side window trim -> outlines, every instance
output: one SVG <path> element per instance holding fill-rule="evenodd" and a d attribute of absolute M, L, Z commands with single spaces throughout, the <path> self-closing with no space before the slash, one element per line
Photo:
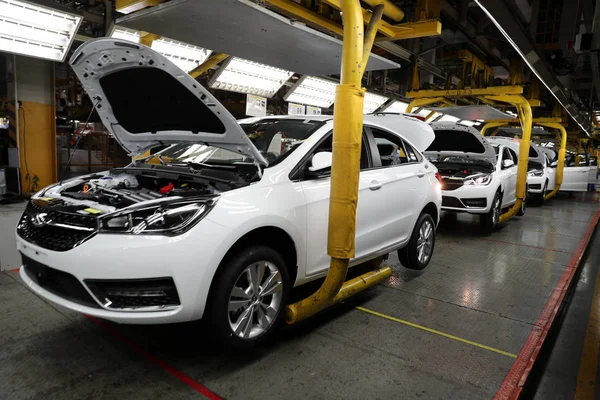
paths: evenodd
<path fill-rule="evenodd" d="M 302 176 L 302 170 L 308 161 L 314 155 L 314 151 L 333 135 L 333 130 L 330 130 L 316 143 L 311 148 L 300 160 L 294 167 L 288 175 L 289 179 L 294 182 L 306 180 Z M 373 164 L 373 157 L 371 153 L 367 147 L 364 151 L 366 152 L 367 168 L 361 169 L 361 171 L 371 169 Z M 363 128 L 362 138 L 363 142 L 367 140 L 366 130 Z M 362 153 L 362 146 L 361 151 Z"/>

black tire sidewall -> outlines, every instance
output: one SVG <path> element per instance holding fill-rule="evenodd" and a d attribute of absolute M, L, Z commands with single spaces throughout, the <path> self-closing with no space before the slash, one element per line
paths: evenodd
<path fill-rule="evenodd" d="M 228 257 L 228 260 L 224 262 L 215 278 L 210 298 L 209 310 L 211 323 L 215 330 L 217 339 L 234 348 L 240 348 L 256 346 L 261 344 L 268 340 L 273 334 L 283 317 L 291 289 L 288 268 L 282 256 L 272 248 L 265 246 L 252 246 L 243 249 Z M 250 339 L 242 339 L 235 335 L 231 329 L 228 318 L 229 316 L 228 309 L 229 297 L 232 289 L 243 270 L 253 263 L 259 261 L 269 261 L 278 267 L 282 278 L 283 287 L 282 302 L 276 320 L 267 331 L 257 337 Z"/>
<path fill-rule="evenodd" d="M 398 250 L 399 258 L 404 267 L 409 268 L 407 269 L 421 270 L 427 267 L 433 257 L 435 246 L 436 237 L 435 236 L 435 222 L 431 216 L 426 213 L 422 213 L 419 217 L 415 226 L 408 244 L 405 248 Z M 432 245 L 431 254 L 426 263 L 422 263 L 418 260 L 417 243 L 419 236 L 419 232 L 421 227 L 425 221 L 429 221 L 431 223 L 433 231 Z"/>

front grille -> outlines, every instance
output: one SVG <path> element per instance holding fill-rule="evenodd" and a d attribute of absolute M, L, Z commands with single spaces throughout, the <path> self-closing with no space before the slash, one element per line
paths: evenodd
<path fill-rule="evenodd" d="M 542 185 L 540 184 L 532 184 L 528 185 L 529 188 L 534 190 L 538 190 L 542 189 Z"/>
<path fill-rule="evenodd" d="M 463 186 L 463 181 L 461 180 L 445 178 L 442 178 L 442 190 L 449 191 L 455 190 Z"/>
<path fill-rule="evenodd" d="M 180 305 L 180 301 L 178 295 L 174 282 L 172 278 L 155 278 L 153 279 L 111 280 L 85 280 L 85 283 L 92 292 L 105 307 L 112 309 L 129 309 L 155 307 L 167 307 Z"/>
<path fill-rule="evenodd" d="M 37 284 L 46 290 L 60 297 L 73 302 L 90 307 L 101 308 L 98 304 L 90 295 L 80 282 L 74 276 L 62 271 L 57 270 L 35 261 L 22 254 L 22 263 L 28 276 Z"/>
<path fill-rule="evenodd" d="M 466 208 L 465 207 L 459 199 L 455 197 L 449 196 L 442 196 L 442 207 L 462 208 Z"/>
<path fill-rule="evenodd" d="M 41 205 L 43 202 L 34 201 L 29 203 L 18 224 L 17 229 L 18 235 L 27 241 L 47 249 L 55 251 L 67 251 L 77 246 L 93 236 L 97 230 L 97 220 L 95 217 L 71 212 L 65 212 L 54 210 L 50 207 L 45 207 Z"/>

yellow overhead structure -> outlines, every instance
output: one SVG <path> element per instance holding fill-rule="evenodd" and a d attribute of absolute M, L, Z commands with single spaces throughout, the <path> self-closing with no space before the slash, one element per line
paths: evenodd
<path fill-rule="evenodd" d="M 505 213 L 500 216 L 499 222 L 503 222 L 513 217 L 520 209 L 526 198 L 526 185 L 528 162 L 528 158 L 532 126 L 532 113 L 529 101 L 522 95 L 523 91 L 523 86 L 505 86 L 450 90 L 427 90 L 409 91 L 406 96 L 413 99 L 406 109 L 408 113 L 415 107 L 445 102 L 465 98 L 470 98 L 476 100 L 487 100 L 491 101 L 495 104 L 499 103 L 510 104 L 516 107 L 518 111 L 520 121 L 523 128 L 523 136 L 520 143 L 520 149 L 518 162 L 516 195 L 517 199 L 514 205 Z"/>
<path fill-rule="evenodd" d="M 211 56 L 205 61 L 201 64 L 189 72 L 189 73 L 193 78 L 197 78 L 221 62 L 225 60 L 230 57 L 228 54 L 222 53 L 216 53 Z"/>
<path fill-rule="evenodd" d="M 560 189 L 563 180 L 564 166 L 564 162 L 566 153 L 567 137 L 567 133 L 565 129 L 566 124 L 561 117 L 545 117 L 539 118 L 532 119 L 532 123 L 553 129 L 557 129 L 560 135 L 560 139 L 561 143 L 558 155 L 558 162 L 556 176 L 555 186 L 554 190 L 546 195 L 545 198 L 549 199 L 555 195 Z M 520 119 L 513 119 L 511 120 L 498 120 L 486 121 L 486 124 L 482 127 L 481 134 L 485 136 L 485 132 L 489 129 L 493 128 L 518 124 L 522 124 Z"/>
<path fill-rule="evenodd" d="M 155 6 L 161 4 L 165 0 L 116 0 L 116 11 L 123 14 L 127 14 L 135 12 L 143 9 L 149 7 Z"/>
<path fill-rule="evenodd" d="M 381 36 L 377 37 L 375 41 L 386 40 L 390 41 L 441 35 L 441 22 L 435 18 L 431 19 L 427 19 L 397 24 L 392 24 L 385 21 L 378 20 L 378 30 Z M 305 21 L 310 25 L 323 28 L 342 36 L 343 30 L 341 25 L 317 12 L 315 12 L 291 0 L 262 0 L 280 10 L 285 14 Z M 395 21 L 399 21 L 403 19 L 404 15 L 403 11 L 389 1 L 377 0 L 369 0 L 364 2 L 370 5 L 375 9 L 379 5 L 383 5 L 384 9 L 383 13 L 391 19 Z M 373 15 L 372 11 L 361 8 L 360 10 L 363 23 L 367 24 L 371 22 Z M 321 0 L 321 4 L 325 4 L 341 11 L 342 7 L 342 0 Z"/>
<path fill-rule="evenodd" d="M 345 282 L 350 260 L 354 257 L 354 247 L 356 224 L 356 214 L 362 138 L 363 110 L 365 89 L 360 86 L 365 68 L 365 53 L 369 53 L 373 43 L 374 35 L 369 33 L 377 26 L 369 26 L 365 36 L 363 18 L 359 0 L 341 0 L 344 31 L 340 85 L 336 89 L 334 116 L 333 149 L 333 162 L 331 170 L 331 185 L 327 249 L 331 259 L 330 267 L 324 282 L 317 292 L 307 298 L 287 307 L 285 318 L 287 323 L 292 324 L 315 314 L 327 307 L 375 284 L 390 276 L 392 272 L 389 267 L 382 267 Z M 373 14 L 370 25 L 378 24 L 382 9 Z"/>

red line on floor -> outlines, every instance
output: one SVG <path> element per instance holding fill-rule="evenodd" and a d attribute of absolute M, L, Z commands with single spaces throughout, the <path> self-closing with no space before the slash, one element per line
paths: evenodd
<path fill-rule="evenodd" d="M 19 272 L 20 269 L 18 268 L 14 269 L 12 269 L 9 271 L 15 273 Z"/>
<path fill-rule="evenodd" d="M 123 343 L 142 356 L 151 362 L 157 365 L 165 371 L 189 386 L 196 391 L 202 394 L 207 398 L 213 400 L 222 400 L 222 398 L 195 380 L 165 362 L 152 354 L 146 351 L 130 340 L 120 334 L 106 323 L 95 317 L 87 315 L 83 315 L 87 318 L 119 341 Z"/>
<path fill-rule="evenodd" d="M 582 259 L 586 249 L 590 241 L 597 224 L 600 219 L 600 207 L 595 214 L 580 242 L 557 284 L 516 359 L 494 398 L 497 400 L 514 399 L 518 398 L 536 360 L 540 352 L 541 347 L 556 316 L 559 308 L 563 300 Z"/>
<path fill-rule="evenodd" d="M 565 253 L 570 253 L 569 251 L 553 249 L 549 248 L 531 245 L 529 245 L 521 243 L 512 242 L 500 240 L 483 238 L 478 238 L 481 240 L 506 244 L 508 244 L 525 247 L 532 248 L 549 251 Z"/>

